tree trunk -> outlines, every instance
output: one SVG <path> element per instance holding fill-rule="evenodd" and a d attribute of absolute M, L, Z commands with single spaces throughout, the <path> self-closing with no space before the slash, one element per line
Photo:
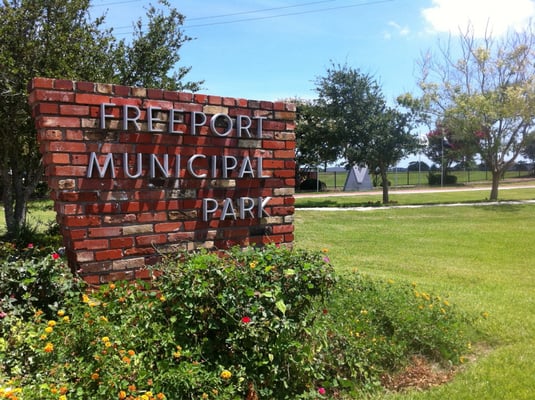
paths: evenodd
<path fill-rule="evenodd" d="M 21 175 L 19 171 L 8 169 L 2 171 L 2 180 L 3 188 L 2 201 L 4 209 L 8 238 L 15 238 L 26 223 L 27 209 L 27 205 L 29 200 L 39 181 L 40 173 L 28 174 L 28 179 L 24 179 Z"/>
<path fill-rule="evenodd" d="M 381 169 L 382 187 L 382 200 L 383 204 L 388 204 L 389 202 L 389 184 L 386 169 Z"/>
<path fill-rule="evenodd" d="M 497 201 L 498 199 L 498 195 L 499 183 L 502 175 L 502 171 L 499 169 L 496 169 L 496 168 L 492 170 L 492 185 L 489 199 L 492 201 Z"/>

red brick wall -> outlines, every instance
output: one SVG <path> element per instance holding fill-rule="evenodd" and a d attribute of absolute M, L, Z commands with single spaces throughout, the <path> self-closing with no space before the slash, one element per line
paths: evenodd
<path fill-rule="evenodd" d="M 291 243 L 293 239 L 294 188 L 295 106 L 287 103 L 259 101 L 86 82 L 37 78 L 31 82 L 29 101 L 32 107 L 47 178 L 71 267 L 80 271 L 86 280 L 96 284 L 119 279 L 148 278 L 144 266 L 157 262 L 160 254 L 178 249 L 192 250 L 201 247 L 224 249 L 236 245 Z M 177 121 L 169 127 L 169 118 Z"/>

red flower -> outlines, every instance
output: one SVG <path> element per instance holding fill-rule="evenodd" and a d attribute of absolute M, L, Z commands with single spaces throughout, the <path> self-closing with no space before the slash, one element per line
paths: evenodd
<path fill-rule="evenodd" d="M 61 256 L 57 253 L 55 252 L 51 254 L 51 257 L 55 260 L 59 259 L 60 257 Z"/>
<path fill-rule="evenodd" d="M 34 248 L 34 247 L 33 243 L 28 243 L 27 248 L 30 249 Z"/>
<path fill-rule="evenodd" d="M 241 322 L 247 324 L 251 322 L 251 318 L 247 316 L 245 316 L 241 318 Z"/>

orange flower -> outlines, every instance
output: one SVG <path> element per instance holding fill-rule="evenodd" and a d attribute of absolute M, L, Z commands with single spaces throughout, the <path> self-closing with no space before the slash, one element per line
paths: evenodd
<path fill-rule="evenodd" d="M 121 400 L 125 399 L 127 397 L 127 393 L 124 391 L 120 391 L 118 394 L 118 398 Z"/>
<path fill-rule="evenodd" d="M 45 345 L 44 350 L 45 352 L 50 353 L 54 350 L 54 345 L 51 343 L 49 342 Z"/>
<path fill-rule="evenodd" d="M 91 379 L 94 380 L 98 380 L 99 378 L 99 374 L 95 372 L 96 373 L 92 373 L 91 375 Z"/>

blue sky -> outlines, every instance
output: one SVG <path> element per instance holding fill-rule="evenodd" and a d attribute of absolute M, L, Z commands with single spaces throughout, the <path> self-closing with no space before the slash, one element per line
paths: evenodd
<path fill-rule="evenodd" d="M 202 93 L 231 97 L 273 101 L 291 98 L 316 98 L 315 82 L 318 77 L 324 76 L 331 63 L 348 65 L 371 75 L 379 82 L 387 99 L 393 102 L 398 95 L 407 92 L 418 94 L 416 84 L 419 73 L 417 62 L 427 50 L 436 50 L 440 41 L 444 44 L 450 34 L 454 37 L 471 22 L 477 35 L 482 35 L 488 23 L 494 37 L 502 35 L 509 29 L 519 29 L 526 26 L 530 18 L 535 17 L 535 0 L 179 0 L 169 0 L 185 17 L 184 32 L 195 39 L 186 43 L 181 50 L 181 66 L 192 66 L 187 78 L 192 81 L 205 80 Z M 93 0 L 92 12 L 96 17 L 106 11 L 109 26 L 113 26 L 118 38 L 128 37 L 132 30 L 132 22 L 144 16 L 149 0 Z"/>
<path fill-rule="evenodd" d="M 470 20 L 480 32 L 489 20 L 495 35 L 503 33 L 506 29 L 525 25 L 529 18 L 535 15 L 535 1 L 527 0 L 278 0 L 171 0 L 171 4 L 186 16 L 185 32 L 196 39 L 185 44 L 181 51 L 181 65 L 192 67 L 188 80 L 205 80 L 203 93 L 233 97 L 273 101 L 292 97 L 315 98 L 315 78 L 324 75 L 331 62 L 350 65 L 374 76 L 381 85 L 385 96 L 390 100 L 405 92 L 417 93 L 415 85 L 419 73 L 417 63 L 423 52 L 437 47 L 439 39 L 445 40 L 448 30 L 454 34 Z M 118 37 L 125 37 L 132 31 L 131 22 L 145 14 L 144 8 L 150 3 L 146 0 L 93 0 L 93 14 L 98 15 L 107 10 L 107 19 Z"/>

